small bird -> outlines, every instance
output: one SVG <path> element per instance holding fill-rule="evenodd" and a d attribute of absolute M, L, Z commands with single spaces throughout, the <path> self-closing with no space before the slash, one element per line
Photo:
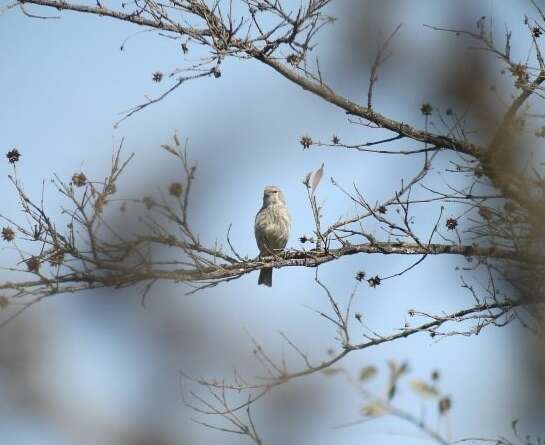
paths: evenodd
<path fill-rule="evenodd" d="M 268 186 L 264 188 L 263 201 L 263 205 L 257 214 L 255 220 L 255 235 L 257 244 L 260 251 L 260 256 L 268 256 L 273 255 L 281 251 L 286 245 L 289 238 L 291 220 L 282 191 L 277 186 Z M 263 284 L 270 287 L 272 286 L 272 268 L 263 268 L 260 272 L 258 284 Z"/>

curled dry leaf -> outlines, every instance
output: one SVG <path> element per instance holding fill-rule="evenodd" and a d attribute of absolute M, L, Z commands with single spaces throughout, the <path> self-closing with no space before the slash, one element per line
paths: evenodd
<path fill-rule="evenodd" d="M 321 167 L 316 171 L 313 173 L 310 179 L 310 193 L 313 195 L 321 180 L 323 176 L 324 172 L 324 163 L 322 163 Z"/>

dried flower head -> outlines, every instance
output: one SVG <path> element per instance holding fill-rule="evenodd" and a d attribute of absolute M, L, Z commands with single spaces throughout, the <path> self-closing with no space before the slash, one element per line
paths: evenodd
<path fill-rule="evenodd" d="M 381 284 L 381 280 L 379 276 L 377 275 L 373 277 L 372 277 L 367 280 L 370 287 L 375 288 Z"/>
<path fill-rule="evenodd" d="M 538 38 L 542 35 L 543 32 L 541 28 L 537 26 L 536 26 L 532 28 L 532 33 L 533 37 Z"/>
<path fill-rule="evenodd" d="M 302 145 L 304 149 L 308 149 L 313 143 L 313 141 L 311 137 L 306 135 L 304 136 L 302 136 L 300 140 L 300 144 Z"/>
<path fill-rule="evenodd" d="M 107 202 L 104 197 L 103 195 L 99 195 L 97 199 L 95 201 L 93 205 L 96 213 L 99 214 L 103 212 L 104 206 L 105 206 Z"/>
<path fill-rule="evenodd" d="M 212 74 L 213 74 L 215 78 L 220 78 L 222 74 L 221 75 L 221 71 L 218 66 L 215 66 L 212 70 Z"/>
<path fill-rule="evenodd" d="M 163 73 L 162 73 L 158 71 L 158 72 L 153 73 L 152 78 L 153 81 L 157 83 L 161 82 L 163 78 Z"/>
<path fill-rule="evenodd" d="M 14 164 L 14 163 L 19 161 L 21 156 L 20 152 L 15 148 L 14 148 L 7 153 L 6 156 L 9 162 L 10 163 Z"/>
<path fill-rule="evenodd" d="M 183 190 L 183 186 L 180 182 L 174 182 L 169 185 L 169 194 L 178 198 L 182 197 Z"/>
<path fill-rule="evenodd" d="M 446 222 L 446 226 L 448 230 L 454 230 L 456 229 L 458 225 L 458 221 L 454 218 L 450 217 L 452 218 L 448 218 Z"/>
<path fill-rule="evenodd" d="M 433 110 L 433 109 L 432 105 L 428 103 L 423 103 L 425 104 L 422 104 L 420 109 L 421 113 L 425 116 L 429 116 L 432 114 Z"/>
<path fill-rule="evenodd" d="M 386 206 L 382 205 L 377 208 L 379 209 L 377 209 L 379 213 L 384 214 L 388 211 L 387 210 Z"/>
<path fill-rule="evenodd" d="M 286 59 L 287 62 L 293 66 L 297 66 L 301 61 L 301 57 L 297 54 L 293 53 L 295 54 L 290 54 Z"/>
<path fill-rule="evenodd" d="M 336 145 L 341 143 L 340 139 L 337 135 L 333 135 L 331 141 L 331 142 Z"/>
<path fill-rule="evenodd" d="M 13 241 L 15 237 L 15 233 L 13 229 L 10 227 L 3 227 L 2 230 L 2 239 L 5 241 Z"/>
<path fill-rule="evenodd" d="M 142 200 L 142 202 L 146 208 L 147 209 L 149 210 L 155 206 L 155 201 L 150 197 L 144 197 Z"/>
<path fill-rule="evenodd" d="M 447 396 L 446 396 L 444 397 L 443 397 L 439 400 L 438 405 L 439 413 L 442 415 L 448 412 L 450 409 L 452 405 L 451 399 Z"/>
<path fill-rule="evenodd" d="M 365 272 L 363 271 L 358 271 L 355 276 L 355 278 L 356 280 L 361 282 L 365 277 Z"/>
<path fill-rule="evenodd" d="M 513 64 L 510 68 L 511 73 L 515 80 L 515 85 L 517 88 L 521 88 L 525 86 L 529 81 L 529 77 L 526 66 L 522 64 Z"/>
<path fill-rule="evenodd" d="M 185 55 L 186 54 L 190 51 L 189 50 L 187 43 L 182 43 L 181 46 L 182 51 Z"/>
<path fill-rule="evenodd" d="M 29 272 L 38 272 L 40 267 L 40 261 L 39 257 L 35 256 L 32 256 L 26 260 L 25 259 L 25 263 Z"/>
<path fill-rule="evenodd" d="M 87 182 L 87 178 L 83 172 L 77 172 L 79 173 L 74 173 L 72 177 L 72 184 L 73 184 L 77 187 L 81 187 L 85 186 Z"/>
<path fill-rule="evenodd" d="M 105 194 L 112 195 L 116 193 L 117 189 L 117 187 L 115 183 L 111 182 L 105 187 Z"/>
<path fill-rule="evenodd" d="M 53 266 L 57 266 L 61 265 L 64 261 L 64 253 L 61 249 L 57 248 L 51 254 L 48 259 L 49 263 Z"/>

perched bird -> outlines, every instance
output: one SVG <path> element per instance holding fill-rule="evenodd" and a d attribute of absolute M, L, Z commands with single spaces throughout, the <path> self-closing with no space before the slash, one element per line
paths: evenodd
<path fill-rule="evenodd" d="M 260 251 L 260 256 L 268 256 L 273 255 L 279 252 L 286 246 L 289 236 L 291 220 L 282 191 L 278 187 L 272 186 L 268 186 L 264 188 L 263 201 L 263 205 L 257 214 L 255 220 L 255 235 L 257 244 Z M 263 268 L 260 272 L 258 284 L 264 284 L 268 286 L 272 286 L 272 268 Z"/>

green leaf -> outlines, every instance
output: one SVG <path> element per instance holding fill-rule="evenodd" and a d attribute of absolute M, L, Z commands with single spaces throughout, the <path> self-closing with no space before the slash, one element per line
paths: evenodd
<path fill-rule="evenodd" d="M 370 403 L 372 404 L 364 405 L 361 409 L 361 413 L 363 416 L 370 417 L 379 417 L 384 415 L 388 412 L 386 408 L 384 406 L 377 403 Z"/>
<path fill-rule="evenodd" d="M 361 382 L 362 381 L 368 380 L 376 376 L 377 372 L 377 368 L 373 366 L 367 366 L 363 368 L 362 368 L 359 374 L 359 378 Z"/>
<path fill-rule="evenodd" d="M 342 368 L 326 368 L 322 370 L 322 373 L 328 376 L 334 375 L 340 373 L 342 370 Z"/>
<path fill-rule="evenodd" d="M 426 398 L 436 397 L 439 395 L 436 388 L 420 380 L 414 380 L 410 383 L 412 388 L 419 396 Z"/>
<path fill-rule="evenodd" d="M 397 388 L 395 383 L 390 383 L 388 390 L 388 400 L 392 400 L 396 393 Z"/>

